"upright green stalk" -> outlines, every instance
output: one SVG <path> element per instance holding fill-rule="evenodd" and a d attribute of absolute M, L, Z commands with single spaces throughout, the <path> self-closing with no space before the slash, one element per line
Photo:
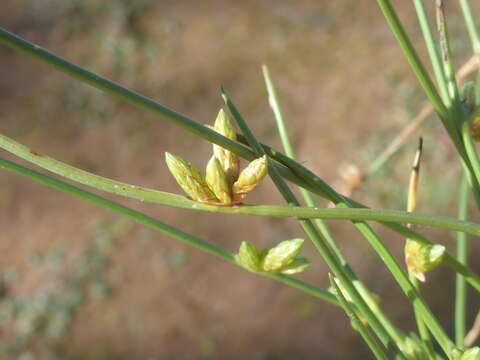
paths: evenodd
<path fill-rule="evenodd" d="M 464 341 L 466 334 L 466 315 L 467 295 L 467 291 L 465 279 L 461 274 L 457 274 L 456 277 L 455 312 L 455 341 L 458 348 L 463 349 L 464 347 Z M 462 220 L 466 220 L 468 215 L 468 185 L 467 176 L 465 173 L 462 179 L 459 196 L 459 204 L 458 217 Z M 468 241 L 465 233 L 459 232 L 457 235 L 457 260 L 461 263 L 467 265 L 468 257 Z"/>
<path fill-rule="evenodd" d="M 465 20 L 473 48 L 474 52 L 480 60 L 480 37 L 477 26 L 475 22 L 470 4 L 468 0 L 460 0 L 460 3 Z"/>
<path fill-rule="evenodd" d="M 432 30 L 424 4 L 424 0 L 413 0 L 423 35 L 432 65 L 440 92 L 441 97 L 445 104 L 449 105 L 449 100 L 447 86 L 444 72 L 442 62 L 437 49 Z"/>
<path fill-rule="evenodd" d="M 436 0 L 437 27 L 438 27 L 441 55 L 443 62 L 443 66 L 445 77 L 447 84 L 448 94 L 453 112 L 451 112 L 450 116 L 454 116 L 460 109 L 460 96 L 458 86 L 456 80 L 449 42 L 448 28 L 446 20 L 444 4 L 443 0 Z M 455 117 L 453 117 L 452 121 L 456 121 Z M 460 119 L 457 119 L 458 122 Z"/>

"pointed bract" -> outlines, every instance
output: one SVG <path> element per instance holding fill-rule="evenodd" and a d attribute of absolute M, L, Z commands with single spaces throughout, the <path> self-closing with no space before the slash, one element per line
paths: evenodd
<path fill-rule="evenodd" d="M 245 198 L 247 193 L 251 191 L 258 185 L 259 185 L 266 175 L 268 170 L 267 163 L 267 159 L 266 155 L 253 161 L 241 172 L 237 181 L 233 185 L 233 202 L 241 202 Z"/>
<path fill-rule="evenodd" d="M 218 203 L 219 201 L 214 194 L 209 188 L 203 176 L 200 172 L 194 165 L 178 156 L 166 152 L 165 157 L 167 165 L 171 173 L 177 182 L 181 187 L 189 196 L 192 199 L 196 201 L 210 203 Z"/>
<path fill-rule="evenodd" d="M 294 262 L 295 259 L 300 252 L 303 245 L 304 241 L 303 239 L 293 239 L 291 240 L 287 240 L 280 243 L 276 246 L 268 251 L 262 261 L 262 268 L 266 271 L 280 271 Z"/>
<path fill-rule="evenodd" d="M 207 184 L 214 194 L 220 201 L 222 204 L 229 205 L 233 202 L 231 197 L 230 190 L 225 173 L 217 158 L 213 156 L 208 163 L 206 169 L 206 175 L 205 179 Z"/>
<path fill-rule="evenodd" d="M 260 262 L 260 255 L 258 250 L 254 244 L 246 241 L 243 241 L 240 246 L 239 252 L 236 256 L 237 262 L 245 268 L 249 270 L 254 272 L 261 271 Z"/>
<path fill-rule="evenodd" d="M 218 145 L 214 144 L 213 149 L 214 156 L 218 159 L 226 175 L 229 186 L 233 185 L 233 182 L 237 180 L 239 173 L 239 157 L 235 154 L 224 148 Z M 228 115 L 221 108 L 215 122 L 213 129 L 217 132 L 231 140 L 236 141 L 236 133 L 230 120 Z"/>

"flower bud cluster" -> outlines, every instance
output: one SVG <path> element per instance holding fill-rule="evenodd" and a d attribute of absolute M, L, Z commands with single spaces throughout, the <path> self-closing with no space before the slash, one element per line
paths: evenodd
<path fill-rule="evenodd" d="M 424 244 L 412 239 L 407 239 L 405 247 L 405 260 L 408 270 L 419 280 L 423 282 L 425 281 L 425 273 L 437 267 L 441 263 L 446 249 L 444 246 L 436 244 L 432 245 L 428 244 Z"/>
<path fill-rule="evenodd" d="M 166 152 L 166 162 L 169 169 L 176 181 L 188 195 L 192 199 L 196 201 L 218 205 L 230 206 L 241 203 L 245 199 L 246 195 L 262 182 L 267 173 L 267 157 L 264 156 L 253 161 L 241 172 L 239 170 L 239 157 L 235 154 L 225 149 L 218 145 L 213 144 L 213 155 L 206 167 L 206 173 L 204 177 L 194 165 L 178 156 Z M 230 120 L 227 114 L 221 109 L 218 114 L 214 125 L 212 129 L 231 140 L 236 141 L 236 133 Z"/>
<path fill-rule="evenodd" d="M 280 273 L 291 275 L 304 271 L 311 263 L 306 258 L 298 256 L 303 246 L 304 239 L 292 239 L 281 242 L 273 248 L 260 250 L 251 242 L 243 241 L 240 246 L 239 251 L 235 258 L 238 264 L 250 271 L 255 272 Z"/>

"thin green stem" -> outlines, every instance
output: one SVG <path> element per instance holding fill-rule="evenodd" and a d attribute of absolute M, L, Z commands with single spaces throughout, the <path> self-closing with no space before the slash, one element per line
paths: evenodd
<path fill-rule="evenodd" d="M 372 328 L 385 346 L 400 359 L 405 359 L 405 357 L 401 352 L 400 348 L 402 344 L 397 342 L 382 325 L 377 316 L 363 299 L 353 284 L 352 280 L 342 267 L 337 258 L 326 241 L 320 234 L 310 220 L 302 218 L 298 218 L 299 222 L 301 226 L 336 277 L 344 284 L 346 290 L 354 302 L 364 318 L 368 321 Z M 222 95 L 226 104 L 252 149 L 260 156 L 265 155 L 264 149 L 255 137 L 246 123 L 229 97 L 222 89 Z M 299 206 L 300 204 L 293 193 L 274 168 L 270 172 L 271 178 L 286 201 L 291 206 Z"/>
<path fill-rule="evenodd" d="M 453 111 L 450 116 L 450 117 L 460 110 L 460 97 L 455 75 L 449 42 L 448 28 L 446 20 L 444 4 L 443 0 L 437 0 L 436 3 L 437 25 L 439 34 L 440 48 L 445 78 L 447 83 L 448 94 L 450 98 L 450 103 Z M 453 117 L 452 121 L 455 121 L 455 117 Z"/>
<path fill-rule="evenodd" d="M 18 174 L 37 182 L 95 204 L 110 211 L 118 213 L 155 230 L 172 237 L 196 248 L 236 265 L 233 253 L 215 244 L 185 232 L 142 213 L 110 200 L 51 177 L 20 165 L 5 159 L 0 158 L 0 167 Z M 282 274 L 262 274 L 260 275 L 274 279 L 332 304 L 339 305 L 336 299 L 332 294 L 313 285 Z"/>
<path fill-rule="evenodd" d="M 478 29 L 473 16 L 473 13 L 468 0 L 460 0 L 460 3 L 467 27 L 467 28 L 471 41 L 474 52 L 477 56 L 480 56 L 480 37 Z"/>
<path fill-rule="evenodd" d="M 432 30 L 424 4 L 424 0 L 413 0 L 418 18 L 430 59 L 435 76 L 440 92 L 441 97 L 446 105 L 449 103 L 447 85 L 441 59 L 434 39 Z"/>
<path fill-rule="evenodd" d="M 270 205 L 246 205 L 230 207 L 226 207 L 206 204 L 193 201 L 184 196 L 169 193 L 121 182 L 90 173 L 59 161 L 43 154 L 38 153 L 0 133 L 0 148 L 5 150 L 44 169 L 79 183 L 104 191 L 122 196 L 166 206 L 221 213 L 279 217 L 292 217 L 357 220 L 390 221 L 415 224 L 442 228 L 455 231 L 463 231 L 473 235 L 480 235 L 480 225 L 472 222 L 459 221 L 458 219 L 440 216 L 434 216 L 425 214 L 411 213 L 403 211 L 379 209 L 375 210 L 363 208 L 340 209 L 280 206 Z"/>
<path fill-rule="evenodd" d="M 330 283 L 332 288 L 334 289 L 334 293 L 347 315 L 351 319 L 352 328 L 359 332 L 362 337 L 374 355 L 376 359 L 382 360 L 386 360 L 388 359 L 384 352 L 373 336 L 368 329 L 364 324 L 359 318 L 355 312 L 352 305 L 350 304 L 342 293 L 333 276 L 329 274 Z"/>
<path fill-rule="evenodd" d="M 457 274 L 456 277 L 455 313 L 455 341 L 458 348 L 463 350 L 464 346 L 464 341 L 466 334 L 466 314 L 467 290 L 464 276 Z M 468 186 L 467 175 L 464 173 L 461 184 L 459 198 L 459 208 L 458 215 L 459 219 L 463 220 L 467 219 L 468 213 Z M 457 238 L 457 260 L 462 264 L 467 265 L 468 255 L 468 241 L 465 233 L 458 233 Z"/>

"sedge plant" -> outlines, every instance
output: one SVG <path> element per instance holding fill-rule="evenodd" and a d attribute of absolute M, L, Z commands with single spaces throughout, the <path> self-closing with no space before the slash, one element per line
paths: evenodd
<path fill-rule="evenodd" d="M 419 359 L 480 360 L 480 349 L 468 337 L 467 300 L 468 286 L 480 292 L 480 277 L 468 267 L 468 236 L 480 236 L 480 225 L 468 220 L 468 198 L 473 198 L 478 210 L 480 206 L 480 162 L 475 146 L 480 137 L 480 82 L 468 84 L 462 91 L 457 82 L 452 58 L 445 5 L 441 0 L 435 2 L 435 14 L 429 14 L 422 0 L 413 1 L 432 67 L 434 81 L 412 43 L 390 0 L 378 0 L 378 4 L 432 107 L 445 129 L 457 153 L 464 175 L 459 198 L 459 219 L 436 215 L 415 212 L 417 193 L 420 151 L 416 158 L 411 177 L 407 211 L 388 209 L 372 209 L 338 192 L 317 175 L 297 161 L 279 98 L 267 67 L 263 68 L 268 97 L 283 145 L 283 153 L 259 141 L 224 88 L 218 96 L 222 96 L 226 109 L 220 109 L 212 126 L 205 126 L 151 99 L 67 61 L 1 28 L 0 43 L 69 75 L 104 92 L 157 115 L 210 142 L 213 146 L 212 155 L 203 172 L 188 160 L 170 153 L 165 153 L 165 165 L 182 190 L 181 195 L 124 183 L 87 172 L 32 150 L 0 133 L 0 148 L 60 177 L 108 193 L 165 206 L 236 215 L 246 214 L 257 216 L 295 218 L 300 226 L 298 239 L 281 239 L 271 248 L 261 249 L 251 239 L 246 239 L 235 249 L 227 249 L 135 210 L 49 175 L 1 158 L 0 167 L 35 181 L 93 203 L 259 275 L 270 278 L 343 309 L 351 321 L 352 328 L 360 334 L 376 359 Z M 382 261 L 410 303 L 417 323 L 417 330 L 405 333 L 384 312 L 379 298 L 357 274 L 344 255 L 338 241 L 325 223 L 324 219 L 340 219 L 351 222 Z M 448 266 L 456 275 L 455 336 L 451 337 L 421 294 L 422 282 L 426 280 L 426 273 L 438 266 Z M 300 254 L 305 241 L 311 241 L 329 268 L 330 289 L 324 289 L 296 278 L 295 274 L 309 270 L 310 260 Z M 414 229 L 412 225 L 423 225 L 458 232 L 457 254 L 450 254 L 443 245 L 436 244 Z M 405 263 L 396 257 L 369 222 L 376 222 L 406 237 Z M 268 174 L 285 201 L 286 205 L 255 204 L 255 196 L 251 193 Z M 469 0 L 459 0 L 475 56 L 480 57 L 480 40 Z M 320 208 L 317 203 L 317 196 L 334 203 L 334 208 Z M 291 187 L 299 187 L 303 200 L 298 199 Z M 240 168 L 240 158 L 250 161 L 244 169 Z M 235 132 L 235 122 L 241 133 Z"/>

